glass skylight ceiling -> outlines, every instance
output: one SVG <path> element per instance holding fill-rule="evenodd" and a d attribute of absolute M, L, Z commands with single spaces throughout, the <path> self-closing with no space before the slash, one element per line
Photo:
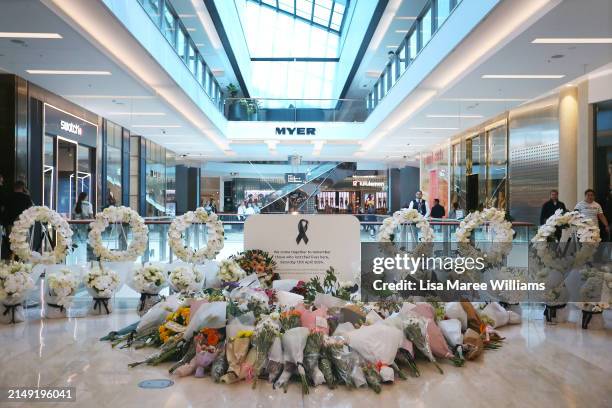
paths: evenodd
<path fill-rule="evenodd" d="M 305 21 L 325 29 L 339 33 L 341 32 L 344 20 L 344 14 L 349 0 L 247 0 L 265 6 L 270 7 L 277 11 L 288 14 Z"/>
<path fill-rule="evenodd" d="M 328 108 L 334 105 L 334 83 L 340 49 L 340 33 L 348 0 L 277 0 L 234 0 L 239 12 L 251 60 L 251 81 L 249 92 L 253 98 L 288 100 L 265 100 L 260 103 L 265 108 L 311 107 L 316 108 Z M 311 101 L 291 101 L 296 100 L 311 99 Z"/>

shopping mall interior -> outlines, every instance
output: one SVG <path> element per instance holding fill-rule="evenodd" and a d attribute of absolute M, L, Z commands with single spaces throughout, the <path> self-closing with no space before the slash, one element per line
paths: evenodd
<path fill-rule="evenodd" d="M 0 0 L 0 207 L 2 242 L 0 272 L 0 401 L 3 406 L 29 406 L 35 400 L 68 406 L 125 407 L 146 405 L 172 407 L 223 405 L 240 406 L 338 407 L 469 406 L 569 406 L 608 407 L 612 405 L 612 245 L 612 46 L 612 2 L 608 0 Z M 400 255 L 421 259 L 423 264 L 401 275 Z M 534 284 L 527 289 L 495 289 L 495 282 Z M 398 263 L 376 272 L 377 255 Z M 471 257 L 482 261 L 482 268 L 456 263 Z M 458 286 L 457 282 L 490 282 L 488 287 Z M 397 285 L 416 282 L 419 289 Z"/>

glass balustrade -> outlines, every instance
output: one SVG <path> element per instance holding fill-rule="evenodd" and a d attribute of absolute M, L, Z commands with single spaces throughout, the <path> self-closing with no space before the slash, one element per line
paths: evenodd
<path fill-rule="evenodd" d="M 270 121 L 281 122 L 285 121 L 292 122 L 363 122 L 367 119 L 368 111 L 365 99 L 288 99 L 250 98 L 225 98 L 224 103 L 224 112 L 227 119 L 231 121 Z"/>

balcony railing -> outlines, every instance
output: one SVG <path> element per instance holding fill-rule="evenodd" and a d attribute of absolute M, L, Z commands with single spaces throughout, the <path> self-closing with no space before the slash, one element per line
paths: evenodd
<path fill-rule="evenodd" d="M 238 98 L 225 98 L 224 103 L 224 112 L 227 119 L 231 121 L 253 121 L 326 122 L 363 122 L 367 119 L 368 113 L 365 99 L 270 99 Z"/>
<path fill-rule="evenodd" d="M 422 50 L 433 37 L 442 25 L 455 9 L 462 0 L 432 0 L 427 2 L 424 8 L 414 21 L 403 40 L 394 52 L 375 85 L 369 94 L 367 100 L 367 106 L 368 112 L 372 112 L 381 101 L 405 72 Z"/>
<path fill-rule="evenodd" d="M 145 11 L 192 74 L 218 110 L 222 112 L 223 106 L 223 95 L 221 88 L 190 35 L 188 31 L 181 21 L 178 14 L 171 5 L 169 0 L 138 0 Z"/>

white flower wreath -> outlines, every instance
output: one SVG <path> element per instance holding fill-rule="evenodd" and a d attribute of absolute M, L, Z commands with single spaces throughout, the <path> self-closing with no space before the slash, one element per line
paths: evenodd
<path fill-rule="evenodd" d="M 599 228 L 594 222 L 577 211 L 564 212 L 560 209 L 555 212 L 551 217 L 549 217 L 544 225 L 540 226 L 536 234 L 531 241 L 534 245 L 535 254 L 542 264 L 548 268 L 560 271 L 568 271 L 572 268 L 576 268 L 585 264 L 592 256 L 596 251 L 601 240 Z M 555 234 L 558 227 L 564 228 L 565 227 L 575 228 L 576 236 L 579 243 L 586 244 L 581 246 L 577 253 L 572 256 L 562 256 L 555 254 L 551 248 L 550 242 L 557 242 Z"/>
<path fill-rule="evenodd" d="M 65 258 L 68 250 L 72 244 L 72 237 L 73 233 L 68 223 L 63 217 L 53 210 L 45 206 L 33 206 L 22 212 L 18 220 L 14 223 L 9 237 L 11 249 L 21 260 L 35 264 L 39 263 L 44 264 L 54 264 L 61 263 Z M 30 229 L 36 221 L 54 228 L 56 239 L 55 246 L 52 252 L 47 252 L 39 253 L 31 249 L 30 244 Z"/>
<path fill-rule="evenodd" d="M 465 257 L 480 257 L 486 255 L 486 262 L 489 264 L 498 264 L 511 251 L 514 232 L 511 222 L 505 220 L 506 211 L 495 208 L 486 208 L 482 212 L 478 211 L 468 214 L 461 222 L 455 234 L 460 254 Z M 483 252 L 471 245 L 470 240 L 473 230 L 483 225 L 486 221 L 492 235 L 492 242 L 495 243 L 490 251 Z"/>
<path fill-rule="evenodd" d="M 109 261 L 133 261 L 143 254 L 147 247 L 148 241 L 148 229 L 144 222 L 144 219 L 135 211 L 127 207 L 121 206 L 120 207 L 110 206 L 97 214 L 95 219 L 90 225 L 89 241 L 95 255 L 102 260 Z M 102 232 L 112 224 L 128 224 L 132 232 L 132 240 L 129 244 L 126 250 L 120 251 L 111 250 L 104 246 L 102 239 Z"/>
<path fill-rule="evenodd" d="M 209 214 L 204 208 L 200 207 L 194 211 L 190 211 L 174 219 L 170 226 L 168 234 L 168 239 L 169 245 L 174 254 L 178 259 L 188 263 L 201 264 L 207 260 L 214 259 L 224 245 L 224 231 L 222 222 L 218 220 L 217 215 L 213 213 Z M 196 250 L 184 244 L 183 239 L 183 234 L 192 223 L 199 223 L 206 224 L 207 228 L 207 241 L 206 246 Z"/>

